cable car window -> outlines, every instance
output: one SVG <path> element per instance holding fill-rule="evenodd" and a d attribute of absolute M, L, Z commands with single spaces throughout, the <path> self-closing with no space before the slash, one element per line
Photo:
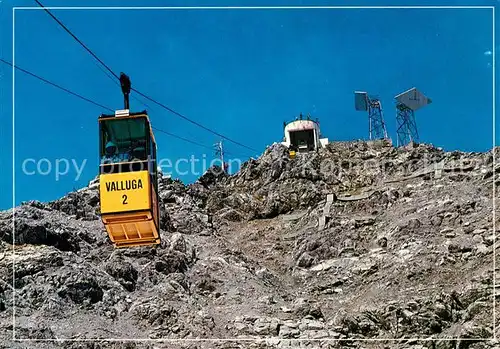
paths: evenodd
<path fill-rule="evenodd" d="M 105 164 L 135 161 L 143 161 L 147 160 L 147 152 L 146 148 L 147 140 L 146 118 L 137 118 L 113 119 L 101 121 L 101 128 L 103 144 L 101 150 L 101 163 Z"/>

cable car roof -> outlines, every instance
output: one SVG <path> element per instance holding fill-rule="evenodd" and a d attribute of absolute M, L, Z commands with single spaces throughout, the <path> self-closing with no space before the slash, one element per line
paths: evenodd
<path fill-rule="evenodd" d="M 143 112 L 129 112 L 127 116 L 117 116 L 114 114 L 101 114 L 99 117 L 99 119 L 108 118 L 120 118 L 130 116 L 137 116 L 144 115 L 149 118 L 146 110 L 141 111 Z"/>

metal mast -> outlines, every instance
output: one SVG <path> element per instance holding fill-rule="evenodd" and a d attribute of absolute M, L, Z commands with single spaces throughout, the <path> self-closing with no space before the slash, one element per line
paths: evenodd
<path fill-rule="evenodd" d="M 226 169 L 224 159 L 224 155 L 223 142 L 222 140 L 214 144 L 215 150 L 216 151 L 215 154 L 220 158 L 222 170 L 226 173 Z"/>
<path fill-rule="evenodd" d="M 358 111 L 363 111 L 368 112 L 368 123 L 369 139 L 387 139 L 388 137 L 385 123 L 384 121 L 382 108 L 380 100 L 377 98 L 368 96 L 367 92 L 355 91 L 355 109 Z"/>
<path fill-rule="evenodd" d="M 432 103 L 432 100 L 424 95 L 415 88 L 412 88 L 396 96 L 395 95 L 397 113 L 396 117 L 398 125 L 397 133 L 398 137 L 397 142 L 397 146 L 404 146 L 411 142 L 419 143 L 419 137 L 414 112 L 419 109 L 427 105 Z"/>

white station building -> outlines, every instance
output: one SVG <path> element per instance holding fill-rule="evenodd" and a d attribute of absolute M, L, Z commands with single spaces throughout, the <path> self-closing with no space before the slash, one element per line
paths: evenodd
<path fill-rule="evenodd" d="M 308 119 L 306 120 L 295 120 L 285 125 L 284 132 L 284 140 L 282 144 L 298 152 L 304 152 L 313 151 L 326 146 L 328 143 L 328 138 L 321 138 L 322 136 L 320 131 L 319 122 Z"/>

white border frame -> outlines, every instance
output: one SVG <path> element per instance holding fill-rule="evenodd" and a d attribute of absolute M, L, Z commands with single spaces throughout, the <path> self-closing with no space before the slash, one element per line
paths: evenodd
<path fill-rule="evenodd" d="M 215 6 L 187 7 L 183 6 L 177 7 L 118 7 L 77 7 L 69 7 L 44 7 L 49 10 L 247 10 L 264 9 L 268 10 L 277 9 L 281 10 L 306 9 L 492 9 L 492 29 L 493 33 L 492 46 L 492 78 L 493 98 L 492 102 L 493 120 L 493 149 L 493 195 L 492 199 L 493 203 L 493 288 L 492 292 L 493 304 L 493 337 L 484 339 L 448 338 L 416 338 L 396 339 L 392 338 L 340 339 L 327 338 L 319 339 L 288 339 L 276 337 L 246 338 L 219 338 L 157 339 L 141 338 L 137 339 L 101 338 L 79 339 L 29 339 L 15 338 L 16 325 L 15 318 L 15 287 L 12 288 L 13 310 L 13 331 L 12 340 L 23 342 L 157 342 L 161 343 L 166 342 L 264 342 L 278 339 L 283 342 L 322 342 L 353 341 L 378 342 L 425 341 L 496 341 L 496 301 L 495 297 L 496 285 L 496 210 L 495 195 L 496 191 L 495 178 L 496 155 L 495 150 L 495 139 L 496 135 L 495 128 L 496 123 L 495 90 L 495 6 L 250 6 L 246 7 L 242 6 Z M 13 212 L 12 225 L 13 244 L 12 281 L 14 286 L 15 280 L 15 171 L 15 10 L 45 10 L 40 7 L 14 7 L 12 9 L 12 148 L 13 165 L 12 172 L 12 196 L 12 208 Z"/>

